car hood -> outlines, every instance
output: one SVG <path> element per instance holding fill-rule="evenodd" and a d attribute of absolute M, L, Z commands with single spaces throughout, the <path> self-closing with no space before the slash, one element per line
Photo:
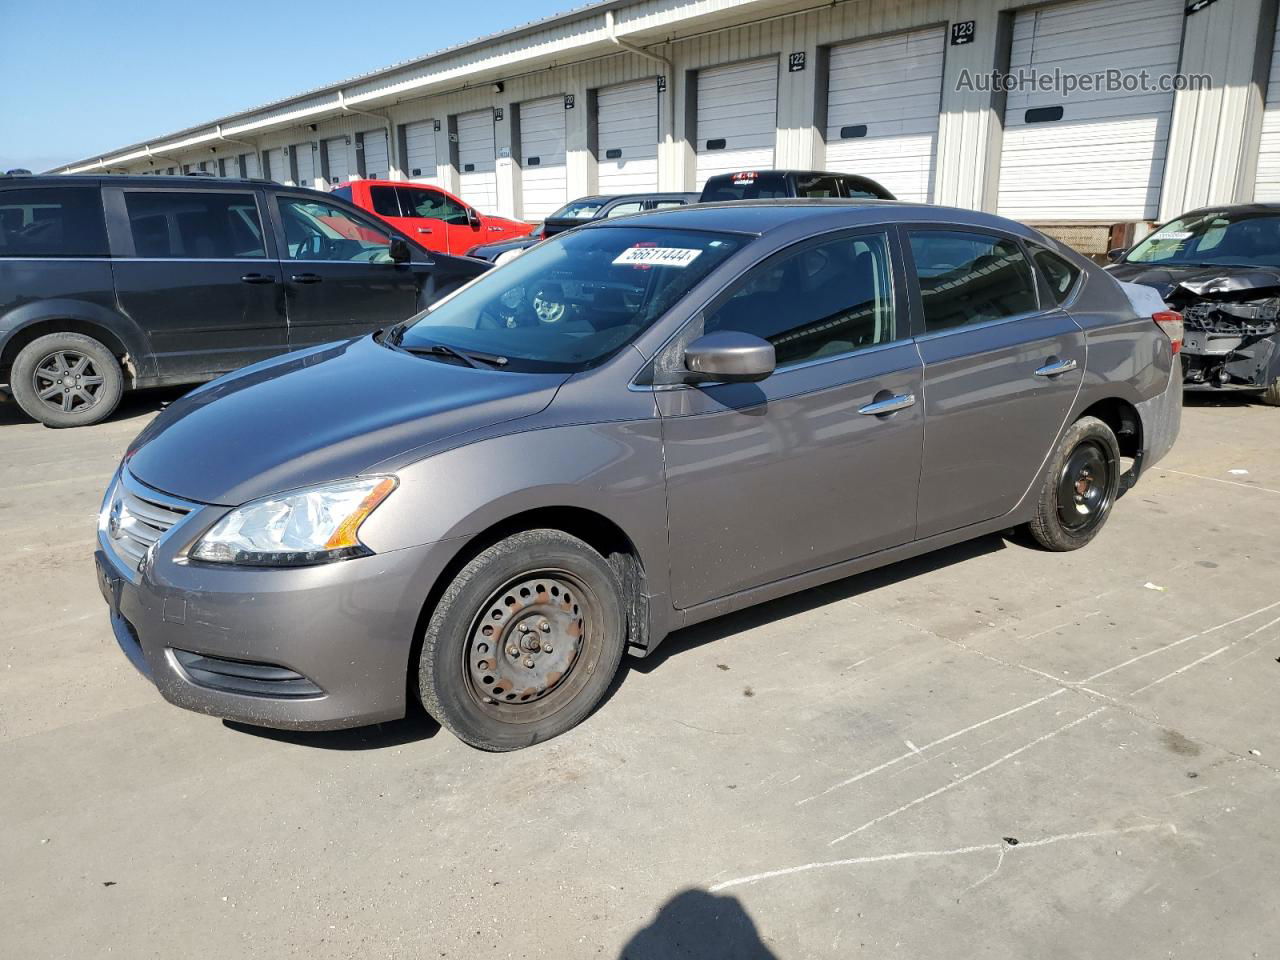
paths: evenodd
<path fill-rule="evenodd" d="M 366 337 L 291 354 L 253 366 L 212 382 L 174 402 L 137 438 L 126 456 L 130 472 L 143 483 L 171 495 L 204 503 L 233 505 L 289 489 L 354 476 L 389 457 L 472 430 L 536 414 L 545 409 L 568 374 L 535 374 L 471 368 L 390 349 Z"/>
<path fill-rule="evenodd" d="M 477 257 L 484 260 L 491 261 L 501 254 L 511 250 L 518 250 L 527 248 L 540 242 L 540 238 L 526 236 L 509 240 L 480 245 L 471 249 L 467 255 L 471 257 Z"/>
<path fill-rule="evenodd" d="M 1256 298 L 1275 294 L 1280 287 L 1280 271 L 1273 268 L 1250 266 L 1207 265 L 1166 266 L 1151 264 L 1135 264 L 1124 263 L 1110 266 L 1107 271 L 1118 280 L 1141 284 L 1154 288 L 1167 303 L 1199 298 L 1212 299 Z"/>

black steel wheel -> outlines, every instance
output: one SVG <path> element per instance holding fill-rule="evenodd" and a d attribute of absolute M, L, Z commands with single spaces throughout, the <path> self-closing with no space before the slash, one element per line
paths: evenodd
<path fill-rule="evenodd" d="M 1104 525 L 1119 493 L 1121 465 L 1118 443 L 1112 430 L 1104 421 L 1086 416 L 1069 427 L 1048 463 L 1037 505 L 1037 514 L 1027 526 L 1032 538 L 1047 550 L 1066 551 L 1077 549 L 1089 543 Z"/>
<path fill-rule="evenodd" d="M 517 749 L 562 734 L 586 717 L 604 694 L 617 669 L 624 646 L 625 623 L 617 577 L 605 559 L 579 539 L 556 530 L 533 530 L 511 536 L 476 555 L 445 590 L 427 624 L 419 666 L 419 692 L 425 709 L 462 740 L 483 750 L 500 751 Z"/>
<path fill-rule="evenodd" d="M 58 333 L 40 337 L 22 349 L 15 360 L 10 384 L 16 401 L 28 415 L 52 427 L 81 426 L 99 422 L 113 411 L 123 391 L 123 375 L 115 356 L 100 342 L 90 337 L 73 333 Z"/>

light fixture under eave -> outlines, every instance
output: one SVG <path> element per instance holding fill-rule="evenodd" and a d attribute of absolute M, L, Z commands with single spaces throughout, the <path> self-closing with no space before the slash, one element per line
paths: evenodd
<path fill-rule="evenodd" d="M 503 82 L 499 81 L 493 83 L 491 88 L 493 93 L 498 94 L 503 93 L 505 88 Z"/>

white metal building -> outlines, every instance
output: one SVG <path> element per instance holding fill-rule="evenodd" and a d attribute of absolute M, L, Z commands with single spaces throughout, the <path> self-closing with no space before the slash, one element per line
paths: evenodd
<path fill-rule="evenodd" d="M 68 166 L 62 172 L 182 172 L 201 168 L 222 176 L 263 175 L 282 182 L 327 187 L 358 176 L 437 182 L 483 210 L 535 221 L 576 196 L 644 190 L 694 190 L 713 172 L 776 167 L 841 170 L 873 176 L 903 198 L 992 210 L 1048 228 L 1087 249 L 1104 249 L 1111 225 L 1141 225 L 1208 202 L 1280 200 L 1280 39 L 1276 0 L 1053 0 L 720 0 L 608 0 Z M 974 78 L 1033 69 L 1043 73 L 1208 74 L 1209 88 L 1061 93 L 1053 90 L 1003 92 Z"/>

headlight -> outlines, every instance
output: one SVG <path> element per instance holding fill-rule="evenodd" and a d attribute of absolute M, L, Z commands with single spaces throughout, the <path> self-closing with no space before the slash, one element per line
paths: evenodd
<path fill-rule="evenodd" d="M 205 534 L 189 552 L 192 559 L 209 562 L 270 566 L 296 566 L 322 563 L 368 555 L 372 553 L 357 537 L 359 527 L 369 515 L 397 486 L 397 478 L 388 476 L 357 479 L 299 490 L 248 503 L 233 510 Z"/>

